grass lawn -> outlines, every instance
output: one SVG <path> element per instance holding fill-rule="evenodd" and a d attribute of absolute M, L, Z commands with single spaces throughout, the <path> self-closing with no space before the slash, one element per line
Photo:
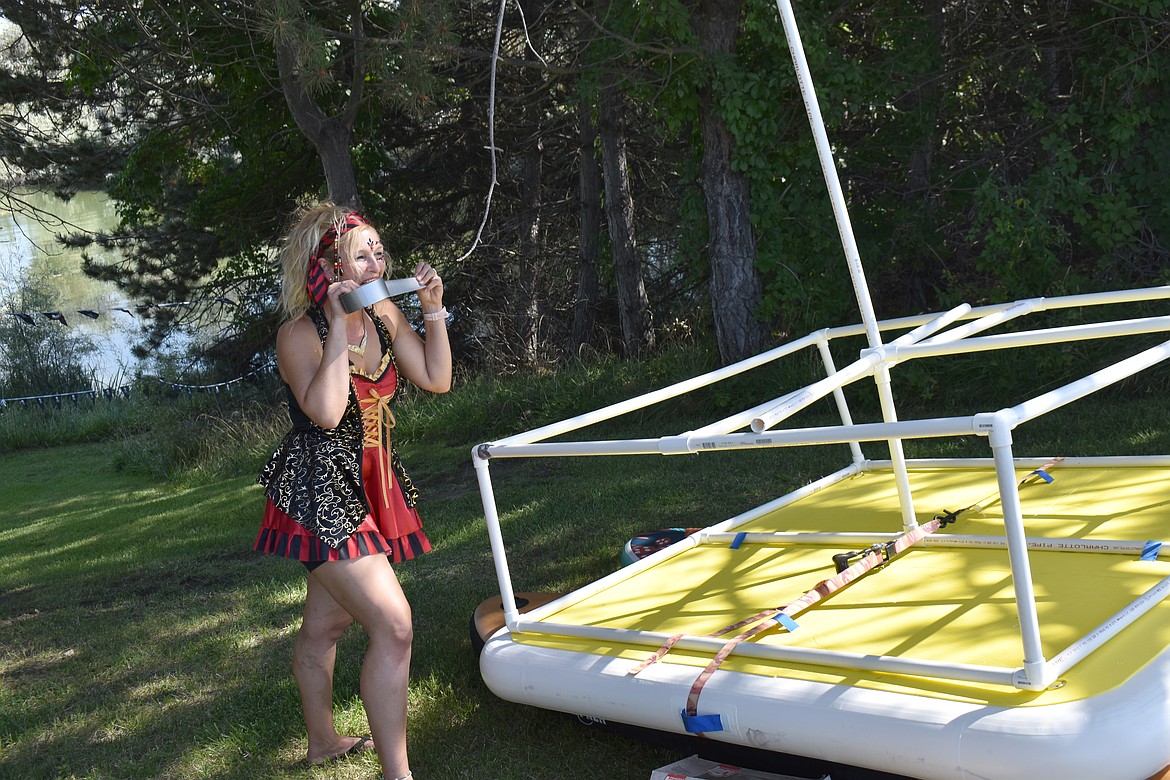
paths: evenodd
<path fill-rule="evenodd" d="M 369 778 L 377 776 L 376 759 L 362 757 L 311 770 L 299 763 L 305 749 L 299 702 L 288 664 L 306 577 L 300 565 L 250 552 L 262 503 L 261 492 L 249 476 L 180 490 L 112 470 L 102 444 L 84 444 L 0 456 L 2 514 L 0 537 L 5 553 L 0 580 L 0 778 Z M 570 718 L 503 702 L 492 695 L 480 680 L 469 638 L 468 620 L 477 603 L 497 592 L 473 478 L 459 470 L 436 479 L 424 506 L 435 553 L 399 567 L 399 575 L 413 604 L 416 627 L 409 723 L 412 766 L 421 778 L 646 777 L 674 755 L 580 725 Z M 542 554 L 564 530 L 549 526 L 517 564 L 528 589 L 561 589 L 584 574 L 584 552 L 573 551 L 564 568 Z M 350 733 L 366 733 L 356 682 L 365 637 L 353 628 L 341 643 L 335 688 L 339 722 Z M 517 519 L 540 512 L 534 486 L 524 490 L 508 512 Z M 594 544 L 608 547 L 617 566 L 618 532 Z"/>

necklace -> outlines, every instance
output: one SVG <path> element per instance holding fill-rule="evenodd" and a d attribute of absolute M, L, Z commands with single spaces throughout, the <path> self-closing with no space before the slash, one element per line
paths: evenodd
<path fill-rule="evenodd" d="M 356 345 L 346 343 L 349 350 L 359 357 L 364 357 L 368 338 L 366 331 L 364 329 L 360 343 Z"/>

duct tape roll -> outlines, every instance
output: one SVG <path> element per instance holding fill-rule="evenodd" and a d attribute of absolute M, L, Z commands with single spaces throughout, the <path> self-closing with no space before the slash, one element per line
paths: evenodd
<path fill-rule="evenodd" d="M 352 313 L 365 308 L 385 299 L 416 291 L 422 287 L 415 278 L 407 278 L 391 280 L 377 279 L 366 283 L 354 290 L 341 296 L 341 302 L 346 311 Z"/>

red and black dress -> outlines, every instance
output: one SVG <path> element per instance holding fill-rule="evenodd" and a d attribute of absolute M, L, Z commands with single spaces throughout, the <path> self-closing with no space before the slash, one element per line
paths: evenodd
<path fill-rule="evenodd" d="M 326 429 L 314 424 L 300 408 L 289 386 L 285 388 L 292 427 L 260 473 L 258 481 L 265 486 L 266 506 L 254 549 L 304 562 L 311 569 L 321 563 L 373 554 L 386 554 L 393 563 L 411 559 L 431 549 L 416 508 L 418 493 L 396 453 L 391 436 L 395 422 L 389 405 L 399 383 L 388 332 L 381 318 L 370 311 L 384 355 L 376 375 L 367 375 L 351 365 L 351 388 L 344 416 L 336 428 Z M 329 328 L 322 312 L 314 306 L 309 312 L 323 344 Z"/>

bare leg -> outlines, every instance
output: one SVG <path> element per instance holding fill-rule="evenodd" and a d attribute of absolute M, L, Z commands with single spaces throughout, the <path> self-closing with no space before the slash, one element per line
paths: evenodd
<path fill-rule="evenodd" d="M 332 598 L 366 629 L 369 641 L 361 672 L 361 695 L 384 774 L 390 778 L 403 777 L 409 770 L 406 741 L 407 697 L 411 648 L 413 636 L 411 611 L 388 559 L 381 555 L 370 555 L 359 558 L 328 563 L 315 570 L 319 582 Z"/>
<path fill-rule="evenodd" d="M 342 737 L 335 729 L 333 713 L 333 679 L 337 641 L 354 619 L 329 594 L 313 574 L 309 574 L 303 621 L 296 638 L 293 657 L 293 670 L 300 694 L 308 736 L 307 760 L 311 763 L 317 763 L 344 753 L 360 741 L 358 737 Z"/>

